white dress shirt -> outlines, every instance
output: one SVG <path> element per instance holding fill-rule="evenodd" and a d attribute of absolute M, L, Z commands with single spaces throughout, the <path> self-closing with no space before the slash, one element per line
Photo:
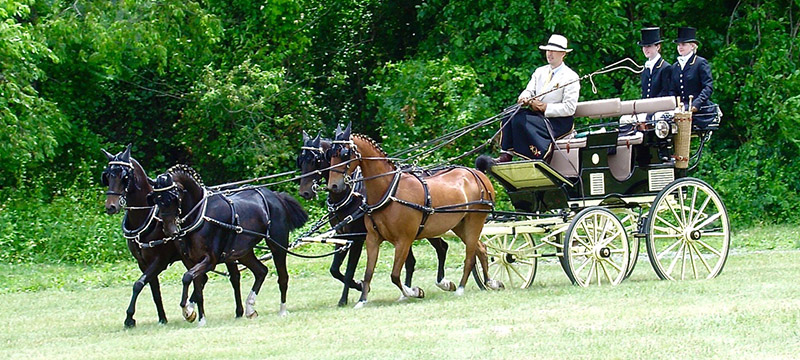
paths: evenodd
<path fill-rule="evenodd" d="M 546 92 L 556 88 L 558 89 L 537 98 L 543 102 L 548 104 L 544 114 L 547 117 L 561 117 L 574 115 L 578 100 L 580 87 L 578 74 L 568 67 L 566 64 L 562 63 L 559 67 L 552 69 L 552 79 L 550 74 L 551 70 L 551 66 L 547 65 L 537 68 L 532 75 L 530 81 L 520 95 L 520 98 L 529 98 Z M 564 86 L 566 84 L 571 82 L 571 84 Z"/>

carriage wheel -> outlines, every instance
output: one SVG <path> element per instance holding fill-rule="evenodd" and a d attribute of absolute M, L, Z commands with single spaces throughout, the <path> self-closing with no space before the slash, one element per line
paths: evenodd
<path fill-rule="evenodd" d="M 630 256 L 627 231 L 620 220 L 610 210 L 600 207 L 590 207 L 578 213 L 571 223 L 564 241 L 564 261 L 566 265 L 567 274 L 575 285 L 586 286 L 593 284 L 600 285 L 604 284 L 617 285 L 623 281 L 629 267 Z"/>
<path fill-rule="evenodd" d="M 716 277 L 722 270 L 728 254 L 730 243 L 730 228 L 726 209 L 720 197 L 706 182 L 693 178 L 682 178 L 671 183 L 658 194 L 649 213 L 646 241 L 649 258 L 654 270 L 661 279 L 673 280 L 690 278 L 699 279 Z"/>
<path fill-rule="evenodd" d="M 481 236 L 487 250 L 489 276 L 493 279 L 501 281 L 508 288 L 519 288 L 524 289 L 529 287 L 535 278 L 538 260 L 533 237 L 527 233 L 519 234 L 502 234 Z M 480 289 L 485 290 L 482 268 L 476 257 L 476 264 L 472 271 L 473 276 Z"/>
<path fill-rule="evenodd" d="M 639 214 L 629 209 L 624 209 L 624 210 L 616 212 L 617 215 L 625 228 L 626 228 L 629 242 L 630 259 L 628 269 L 625 276 L 625 280 L 632 274 L 637 262 L 640 249 L 640 239 L 634 236 L 637 233 L 638 227 Z"/>

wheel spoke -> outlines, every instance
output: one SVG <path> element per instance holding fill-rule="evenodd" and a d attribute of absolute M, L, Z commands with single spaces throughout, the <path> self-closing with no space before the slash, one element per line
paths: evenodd
<path fill-rule="evenodd" d="M 685 267 L 686 261 L 685 262 L 686 256 L 686 246 L 684 246 L 682 247 L 683 251 L 681 253 L 681 270 L 680 274 L 681 276 L 681 280 L 684 280 Z"/>
<path fill-rule="evenodd" d="M 678 202 L 681 206 L 681 219 L 683 220 L 683 224 L 689 224 L 686 220 L 686 207 L 683 203 L 683 188 L 678 188 Z"/>
<path fill-rule="evenodd" d="M 677 245 L 681 243 L 682 242 L 681 238 L 674 243 L 668 247 L 668 248 L 661 252 L 657 255 L 657 259 L 661 259 L 665 254 L 671 250 Z"/>
<path fill-rule="evenodd" d="M 674 231 L 678 233 L 682 233 L 681 227 L 683 226 L 681 225 L 680 224 L 681 228 L 667 221 L 657 214 L 656 213 L 655 217 Z M 659 229 L 663 229 L 663 227 L 660 227 L 654 226 L 654 228 Z"/>
<path fill-rule="evenodd" d="M 694 228 L 698 229 L 701 229 L 722 216 L 722 212 L 718 212 L 704 221 L 704 222 L 699 225 L 698 225 Z"/>
<path fill-rule="evenodd" d="M 682 235 L 678 234 L 652 234 L 651 237 L 654 238 L 678 238 Z"/>
<path fill-rule="evenodd" d="M 709 275 L 712 271 L 709 265 L 704 258 L 697 248 L 694 244 L 689 244 L 691 248 L 696 254 L 700 260 L 703 265 L 704 265 L 706 269 L 709 273 Z"/>
<path fill-rule="evenodd" d="M 682 244 L 678 250 L 673 258 L 671 263 L 667 271 L 667 275 L 671 274 L 673 269 L 676 264 L 678 259 L 685 244 L 681 241 L 678 241 Z"/>
<path fill-rule="evenodd" d="M 687 247 L 687 251 L 689 255 L 690 262 L 693 273 L 695 279 L 698 279 L 698 274 L 692 251 L 692 247 L 690 242 Z"/>
<path fill-rule="evenodd" d="M 585 267 L 590 262 L 591 258 L 587 257 L 583 263 L 576 269 L 575 270 L 575 274 L 579 274 Z"/>
<path fill-rule="evenodd" d="M 588 272 L 587 277 L 585 283 L 586 285 L 584 286 L 588 286 L 591 282 L 592 276 L 595 270 L 596 263 L 593 260 L 589 269 L 589 274 Z"/>
<path fill-rule="evenodd" d="M 509 266 L 512 271 L 520 278 L 523 283 L 527 282 L 527 281 L 526 277 L 521 274 L 517 268 L 512 264 Z"/>
<path fill-rule="evenodd" d="M 692 223 L 694 220 L 694 207 L 696 203 L 696 201 L 698 189 L 697 187 L 694 187 L 693 192 L 691 203 L 689 211 L 689 216 L 687 224 L 688 223 Z"/>
<path fill-rule="evenodd" d="M 617 270 L 621 272 L 622 271 L 621 267 L 614 262 L 611 258 L 606 258 L 608 259 L 604 259 L 609 263 L 609 265 L 613 267 Z"/>
<path fill-rule="evenodd" d="M 681 217 L 679 217 L 668 198 L 666 202 L 666 203 L 669 209 L 672 213 L 676 220 L 682 228 L 684 225 L 685 224 L 681 222 Z"/>
<path fill-rule="evenodd" d="M 601 268 L 602 268 L 604 274 L 608 280 L 609 284 L 615 284 L 615 280 L 611 278 L 611 275 L 610 275 L 602 261 L 600 263 L 599 261 L 600 267 Z"/>
<path fill-rule="evenodd" d="M 716 255 L 721 258 L 722 256 L 722 254 L 717 250 L 710 246 L 704 242 L 700 240 L 695 241 Z"/>
<path fill-rule="evenodd" d="M 698 211 L 697 217 L 692 221 L 695 222 L 701 218 L 701 214 L 704 214 L 704 212 L 708 204 L 712 199 L 712 197 L 711 196 L 707 196 L 703 203 L 703 204 L 699 210 Z"/>

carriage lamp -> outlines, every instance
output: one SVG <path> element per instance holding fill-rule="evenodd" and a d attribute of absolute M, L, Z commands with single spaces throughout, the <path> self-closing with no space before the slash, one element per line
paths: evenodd
<path fill-rule="evenodd" d="M 655 127 L 655 132 L 657 137 L 662 139 L 666 138 L 669 134 L 671 130 L 670 126 L 667 122 L 663 120 L 660 120 L 656 122 Z"/>

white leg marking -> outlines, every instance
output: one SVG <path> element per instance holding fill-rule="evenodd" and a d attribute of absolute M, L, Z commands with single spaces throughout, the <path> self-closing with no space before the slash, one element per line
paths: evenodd
<path fill-rule="evenodd" d="M 361 309 L 365 306 L 367 302 L 365 301 L 358 301 L 354 307 L 354 309 Z"/>
<path fill-rule="evenodd" d="M 204 327 L 206 324 L 206 318 L 204 315 L 199 321 L 197 325 L 199 327 Z"/>
<path fill-rule="evenodd" d="M 289 314 L 286 308 L 286 304 L 281 302 L 278 314 L 281 317 L 285 317 Z"/>
<path fill-rule="evenodd" d="M 455 293 L 456 296 L 462 296 L 464 293 L 464 287 L 459 286 L 456 290 Z"/>
<path fill-rule="evenodd" d="M 246 304 L 245 315 L 248 318 L 253 318 L 258 316 L 258 314 L 254 307 L 256 299 L 256 295 L 254 291 L 251 290 L 251 291 L 246 300 Z"/>
<path fill-rule="evenodd" d="M 195 304 L 191 302 L 189 302 L 183 309 L 183 315 L 185 320 L 189 322 L 191 322 L 195 321 L 196 317 L 196 313 L 194 308 Z"/>

